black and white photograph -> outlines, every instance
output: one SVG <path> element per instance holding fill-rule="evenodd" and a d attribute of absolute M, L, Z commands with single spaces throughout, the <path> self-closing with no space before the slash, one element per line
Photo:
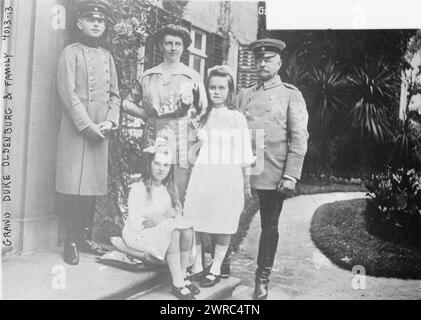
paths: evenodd
<path fill-rule="evenodd" d="M 259 303 L 270 300 L 421 300 L 421 25 L 373 25 L 372 16 L 382 16 L 381 7 L 359 5 L 343 9 L 344 20 L 332 10 L 332 21 L 326 20 L 326 9 L 302 6 L 303 13 L 292 9 L 283 1 L 232 0 L 228 1 L 188 0 L 1 0 L 1 170 L 1 229 L 0 300 L 164 300 L 160 315 L 227 314 L 260 315 Z M 208 309 L 176 309 L 176 300 L 201 300 L 209 302 Z M 312 17 L 321 27 L 301 23 L 298 15 Z M 415 6 L 408 17 L 419 13 Z"/>

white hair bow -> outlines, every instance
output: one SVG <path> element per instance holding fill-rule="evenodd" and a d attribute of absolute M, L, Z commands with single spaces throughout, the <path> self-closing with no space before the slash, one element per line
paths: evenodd
<path fill-rule="evenodd" d="M 233 80 L 235 80 L 234 76 L 234 72 L 232 68 L 227 65 L 217 65 L 213 67 L 208 69 L 207 72 L 207 74 L 208 78 L 211 73 L 212 72 L 216 70 L 221 70 L 227 73 L 231 76 Z"/>

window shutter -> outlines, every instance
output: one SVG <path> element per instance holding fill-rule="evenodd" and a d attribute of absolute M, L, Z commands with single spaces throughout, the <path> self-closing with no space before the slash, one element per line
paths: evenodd
<path fill-rule="evenodd" d="M 215 33 L 211 33 L 209 36 L 207 55 L 208 55 L 207 63 L 205 68 L 208 69 L 216 65 L 220 65 L 224 63 L 225 58 L 225 51 L 226 43 L 227 39 L 220 35 Z"/>
<path fill-rule="evenodd" d="M 239 48 L 238 62 L 237 79 L 237 84 L 239 89 L 242 88 L 248 87 L 258 81 L 258 77 L 256 74 L 254 55 L 252 50 L 250 50 L 249 46 L 244 45 L 240 45 Z"/>
<path fill-rule="evenodd" d="M 152 9 L 154 10 L 152 21 L 152 35 L 148 39 L 145 50 L 145 70 L 149 69 L 159 64 L 163 61 L 163 55 L 159 49 L 159 47 L 153 42 L 152 36 L 157 30 L 167 24 L 168 19 L 169 15 L 166 11 L 156 6 Z"/>

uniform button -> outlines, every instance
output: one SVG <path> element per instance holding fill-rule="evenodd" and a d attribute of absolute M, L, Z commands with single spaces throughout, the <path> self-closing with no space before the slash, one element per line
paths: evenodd
<path fill-rule="evenodd" d="M 94 69 L 95 68 L 91 67 L 90 66 L 89 71 L 93 71 Z"/>
<path fill-rule="evenodd" d="M 93 88 L 88 89 L 92 92 L 93 90 L 94 92 L 94 88 Z"/>
<path fill-rule="evenodd" d="M 107 69 L 106 71 L 107 75 L 109 72 Z"/>
<path fill-rule="evenodd" d="M 271 110 L 271 108 L 269 107 L 265 110 L 268 112 L 272 111 Z"/>
<path fill-rule="evenodd" d="M 91 104 L 93 102 L 95 101 L 92 99 L 90 99 Z"/>
<path fill-rule="evenodd" d="M 94 81 L 95 79 L 96 78 L 92 77 L 91 76 L 90 81 Z"/>

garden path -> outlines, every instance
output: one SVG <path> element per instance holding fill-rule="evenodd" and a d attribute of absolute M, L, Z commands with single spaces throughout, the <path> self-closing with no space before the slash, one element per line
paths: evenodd
<path fill-rule="evenodd" d="M 313 214 L 317 208 L 326 203 L 365 197 L 365 192 L 353 192 L 349 193 L 334 193 L 298 196 L 285 201 L 279 224 L 280 235 L 278 249 L 271 278 L 269 299 L 369 299 L 421 299 L 421 280 L 407 280 L 387 278 L 365 277 L 365 281 L 360 279 L 350 271 L 339 268 L 335 265 L 317 249 L 311 239 L 309 230 Z M 250 226 L 247 236 L 241 245 L 239 252 L 234 255 L 232 263 L 232 275 L 242 279 L 242 284 L 234 293 L 234 299 L 250 299 L 254 282 L 254 275 L 260 231 L 260 215 L 256 214 Z M 357 289 L 365 286 L 365 289 Z"/>

